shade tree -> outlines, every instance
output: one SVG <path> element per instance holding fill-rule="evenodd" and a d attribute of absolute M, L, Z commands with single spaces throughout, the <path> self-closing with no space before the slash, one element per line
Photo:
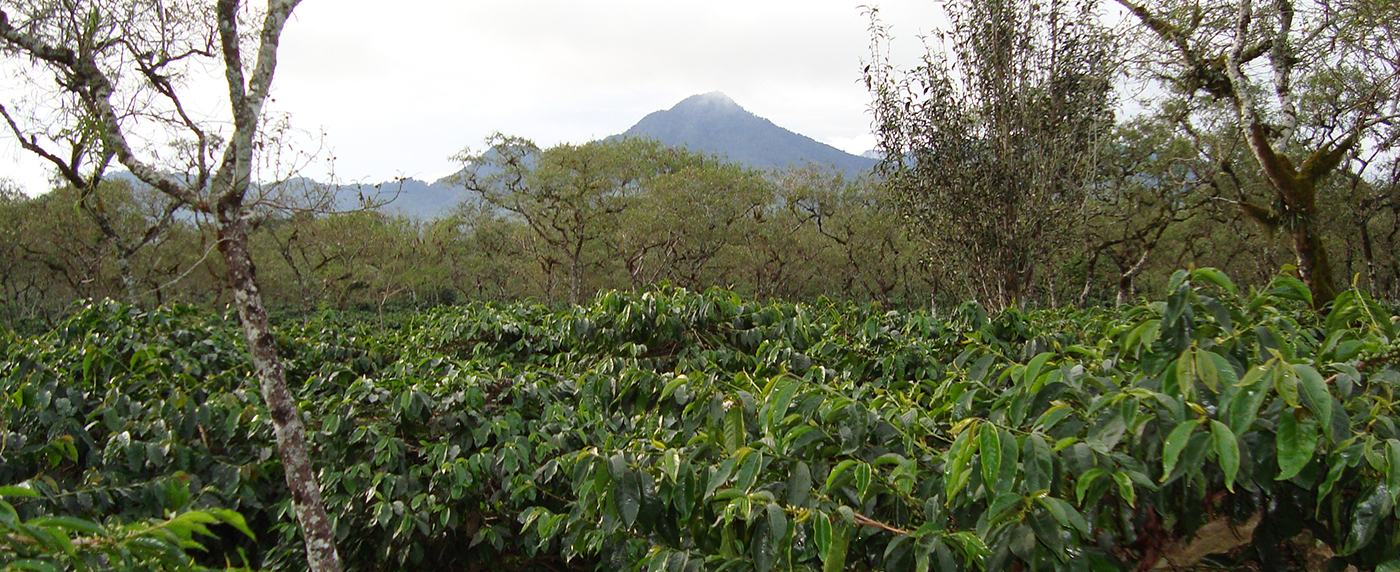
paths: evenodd
<path fill-rule="evenodd" d="M 1190 129 L 1206 122 L 1227 122 L 1249 151 L 1249 164 L 1235 164 L 1236 169 L 1250 168 L 1260 174 L 1261 184 L 1241 190 L 1238 206 L 1252 221 L 1289 236 L 1299 274 L 1308 285 L 1319 308 L 1334 298 L 1338 287 L 1322 221 L 1322 194 L 1329 176 L 1356 167 L 1357 156 L 1369 148 L 1386 147 L 1400 115 L 1400 48 L 1395 47 L 1395 8 L 1388 3 L 1368 1 L 1341 3 L 1284 0 L 1257 4 L 1251 0 L 1197 2 L 1117 0 L 1138 24 L 1138 61 L 1144 62 L 1144 71 L 1159 79 L 1193 111 L 1183 116 L 1183 128 Z"/>
<path fill-rule="evenodd" d="M 884 158 L 876 170 L 897 196 L 905 220 L 927 248 L 932 269 L 957 289 L 958 297 L 971 297 L 994 309 L 1015 305 L 1037 295 L 1038 273 L 1069 244 L 1101 144 L 1113 122 L 1115 45 L 1095 15 L 1093 2 L 1043 3 L 1027 0 L 1000 0 L 992 2 L 949 2 L 946 6 L 951 26 L 933 40 L 920 66 L 908 71 L 896 69 L 889 60 L 890 35 L 871 10 L 874 53 L 864 76 L 871 93 L 878 149 Z"/>
<path fill-rule="evenodd" d="M 248 240 L 260 208 L 277 199 L 278 186 L 254 183 L 288 177 L 282 155 L 275 152 L 283 134 L 265 110 L 277 64 L 281 34 L 299 0 L 271 0 L 258 6 L 237 0 L 162 2 L 147 0 L 107 0 L 96 2 L 13 1 L 0 10 L 0 49 L 7 61 L 25 71 L 21 81 L 43 95 L 6 104 L 4 117 L 27 150 L 43 157 L 60 170 L 82 174 L 85 180 L 99 180 L 109 165 L 118 164 L 160 193 L 211 220 L 249 352 L 276 430 L 278 448 L 311 568 L 316 572 L 340 570 L 340 562 L 311 464 L 300 412 L 285 382 L 285 373 L 263 303 Z M 222 69 L 225 89 L 219 99 L 227 124 L 195 115 L 188 82 L 206 66 Z"/>

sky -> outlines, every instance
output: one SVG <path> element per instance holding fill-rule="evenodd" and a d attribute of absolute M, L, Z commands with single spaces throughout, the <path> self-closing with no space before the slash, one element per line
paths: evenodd
<path fill-rule="evenodd" d="M 668 108 L 690 95 L 721 90 L 749 111 L 788 129 L 856 154 L 874 147 L 867 108 L 870 98 L 861 81 L 862 62 L 869 57 L 869 20 L 856 0 L 401 0 L 303 0 L 283 34 L 271 110 L 288 113 L 294 128 L 324 136 L 321 158 L 333 166 L 336 180 L 373 183 L 403 176 L 432 181 L 459 168 L 449 157 L 497 132 L 530 138 L 542 146 L 584 142 L 623 132 L 648 113 Z M 896 37 L 897 57 L 912 63 L 922 48 L 917 36 L 934 31 L 943 20 L 938 3 L 931 0 L 888 0 L 878 3 L 880 17 Z M 8 138 L 0 141 L 0 176 L 20 183 L 30 195 L 45 190 L 44 168 Z"/>

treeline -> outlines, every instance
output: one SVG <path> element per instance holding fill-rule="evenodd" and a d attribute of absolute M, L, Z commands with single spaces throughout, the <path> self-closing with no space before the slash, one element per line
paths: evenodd
<path fill-rule="evenodd" d="M 550 306 L 582 303 L 605 289 L 637 290 L 661 282 L 696 290 L 718 285 L 757 299 L 877 301 L 890 307 L 944 307 L 979 296 L 974 262 L 939 255 L 945 237 L 912 224 L 908 206 L 879 181 L 809 165 L 773 173 L 759 172 L 708 156 L 637 139 L 540 148 L 523 139 L 495 137 L 483 153 L 465 154 L 458 180 L 467 190 L 459 207 L 433 220 L 416 220 L 372 210 L 332 213 L 309 210 L 269 210 L 258 219 L 252 245 L 269 307 L 285 315 L 325 309 L 379 312 L 471 301 L 535 301 Z M 1232 196 L 1239 186 L 1262 185 L 1244 173 L 1225 173 L 1159 124 L 1145 118 L 1116 128 L 1085 196 L 1062 215 L 1069 220 L 1018 303 L 1045 306 L 1113 304 L 1147 294 L 1175 269 L 1192 265 L 1222 268 L 1246 284 L 1263 285 L 1294 258 L 1286 236 L 1249 221 Z M 13 329 L 45 329 L 61 318 L 75 299 L 111 297 L 149 307 L 175 300 L 218 307 L 229 298 L 212 236 L 200 219 L 175 213 L 155 195 L 115 181 L 101 189 L 99 204 L 66 187 L 32 199 L 10 191 L 0 203 L 0 318 Z M 1400 298 L 1397 186 L 1346 173 L 1330 179 L 1320 207 L 1324 232 L 1342 288 L 1354 280 L 1382 297 Z"/>

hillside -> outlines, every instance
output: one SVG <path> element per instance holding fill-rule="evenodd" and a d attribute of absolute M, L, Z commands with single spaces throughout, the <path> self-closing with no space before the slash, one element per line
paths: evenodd
<path fill-rule="evenodd" d="M 830 164 L 847 171 L 859 171 L 871 168 L 877 161 L 870 158 L 853 155 L 781 127 L 744 109 L 723 93 L 713 92 L 687 98 L 668 110 L 652 112 L 619 136 L 654 138 L 668 145 L 685 146 L 691 149 L 713 153 L 755 168 L 777 168 L 808 162 Z"/>
<path fill-rule="evenodd" d="M 852 174 L 872 168 L 878 162 L 874 157 L 853 155 L 781 127 L 744 109 L 723 93 L 712 92 L 686 98 L 671 108 L 648 114 L 625 132 L 608 138 L 633 137 L 653 138 L 665 144 L 714 154 L 756 169 L 772 169 L 811 162 L 833 166 Z M 374 184 L 368 183 L 346 184 L 337 187 L 334 208 L 338 210 L 352 210 L 367 202 L 382 204 L 380 210 L 390 214 L 429 219 L 441 216 L 473 195 L 447 177 L 431 182 L 411 178 Z M 114 175 L 140 188 L 145 186 L 127 173 Z M 320 185 L 314 181 L 297 179 L 298 184 Z"/>

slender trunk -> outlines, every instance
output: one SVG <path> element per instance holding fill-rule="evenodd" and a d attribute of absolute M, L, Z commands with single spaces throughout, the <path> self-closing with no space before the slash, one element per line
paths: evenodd
<path fill-rule="evenodd" d="M 285 374 L 256 281 L 255 270 L 248 247 L 248 223 L 239 217 L 231 220 L 221 220 L 218 227 L 219 249 L 226 261 L 228 277 L 255 371 L 262 385 L 261 391 L 273 421 L 278 448 L 297 518 L 304 537 L 309 567 L 312 572 L 340 572 L 341 566 L 335 544 L 334 534 L 327 516 L 311 462 L 310 452 L 300 414 L 293 396 L 286 385 Z"/>
<path fill-rule="evenodd" d="M 1086 271 L 1084 284 L 1078 299 L 1078 306 L 1082 309 L 1087 307 L 1089 298 L 1091 294 L 1094 281 L 1094 274 L 1099 256 L 1099 252 L 1095 251 L 1090 257 Z"/>
<path fill-rule="evenodd" d="M 1361 217 L 1358 225 L 1360 230 L 1364 260 L 1366 265 L 1369 287 L 1370 291 L 1374 293 L 1379 292 L 1379 288 L 1372 244 L 1372 239 L 1369 229 L 1369 224 L 1370 216 L 1365 217 Z"/>
<path fill-rule="evenodd" d="M 1300 277 L 1312 292 L 1315 308 L 1320 308 L 1334 299 L 1337 294 L 1335 282 L 1329 258 L 1319 233 L 1315 227 L 1313 213 L 1307 213 L 1296 220 L 1290 230 L 1299 270 Z"/>
<path fill-rule="evenodd" d="M 582 276 L 581 251 L 584 244 L 580 240 L 571 254 L 570 269 L 570 304 L 575 306 L 580 304 L 582 285 Z"/>
<path fill-rule="evenodd" d="M 570 302 L 571 305 L 579 305 L 581 296 L 581 266 L 576 258 L 572 265 L 571 271 Z"/>
<path fill-rule="evenodd" d="M 126 252 L 118 246 L 115 258 L 118 269 L 128 304 L 135 306 L 140 307 L 140 294 L 137 282 L 132 272 L 130 261 Z"/>

